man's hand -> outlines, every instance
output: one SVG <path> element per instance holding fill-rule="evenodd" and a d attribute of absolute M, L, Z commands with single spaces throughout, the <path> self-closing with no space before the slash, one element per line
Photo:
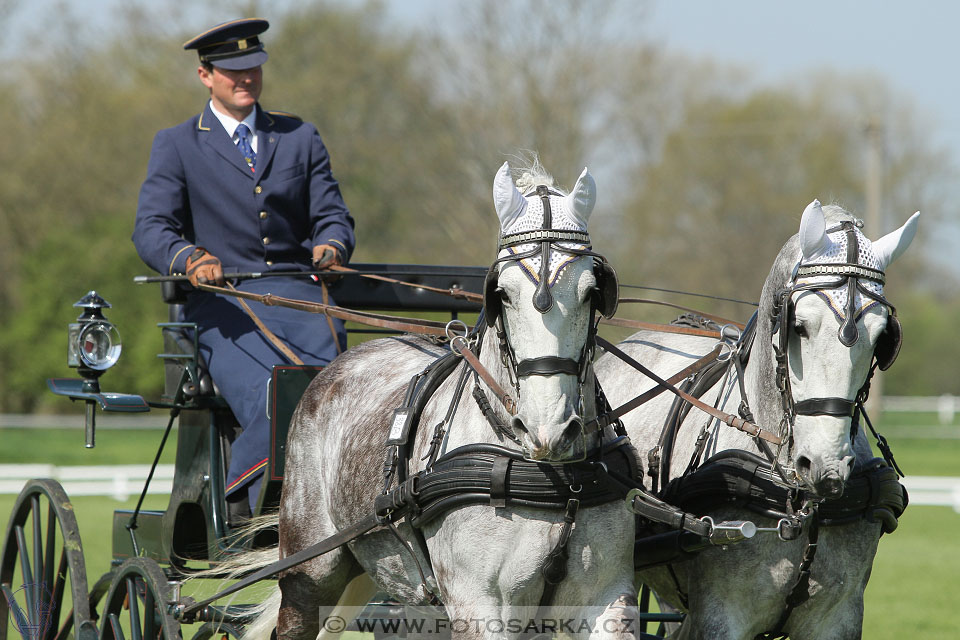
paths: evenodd
<path fill-rule="evenodd" d="M 191 284 L 196 287 L 199 284 L 214 284 L 218 286 L 225 286 L 225 281 L 220 260 L 201 247 L 197 247 L 186 260 L 186 274 Z"/>
<path fill-rule="evenodd" d="M 338 266 L 342 264 L 339 252 L 336 247 L 326 244 L 313 246 L 313 252 L 312 263 L 315 269 L 320 270 L 328 269 L 333 266 Z"/>

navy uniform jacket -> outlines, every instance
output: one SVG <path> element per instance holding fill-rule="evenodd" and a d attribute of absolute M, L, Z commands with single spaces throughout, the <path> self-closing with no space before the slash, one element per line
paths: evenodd
<path fill-rule="evenodd" d="M 146 178 L 141 189 L 133 240 L 143 261 L 162 274 L 184 273 L 186 258 L 198 244 L 221 260 L 224 270 L 255 271 L 309 268 L 313 245 L 330 244 L 342 248 L 342 261 L 347 262 L 354 248 L 353 221 L 341 197 L 339 186 L 331 173 L 328 153 L 315 127 L 291 117 L 265 113 L 259 106 L 256 125 L 258 138 L 256 172 L 252 172 L 208 104 L 201 114 L 173 128 L 162 130 L 155 136 Z"/>
<path fill-rule="evenodd" d="M 133 240 L 141 257 L 150 267 L 163 274 L 185 273 L 185 261 L 196 246 L 201 246 L 220 259 L 227 279 L 230 272 L 261 272 L 273 270 L 310 270 L 313 245 L 328 244 L 341 247 L 344 263 L 354 248 L 353 222 L 331 173 L 328 153 L 315 127 L 291 117 L 266 113 L 258 107 L 256 172 L 252 172 L 208 104 L 200 115 L 156 135 L 140 195 Z M 238 305 L 237 298 L 196 291 L 190 294 L 184 309 L 184 319 L 197 324 L 201 353 L 215 383 L 244 429 L 233 444 L 226 486 L 228 496 L 250 484 L 253 502 L 269 449 L 269 423 L 265 411 L 268 382 L 273 364 L 289 364 Z M 287 308 L 250 304 L 257 316 L 307 364 L 325 364 L 337 356 L 337 344 L 345 349 L 346 337 L 342 323 L 335 321 L 336 341 L 325 318 Z M 307 278 L 269 278 L 239 282 L 237 289 L 321 302 L 321 287 Z"/>

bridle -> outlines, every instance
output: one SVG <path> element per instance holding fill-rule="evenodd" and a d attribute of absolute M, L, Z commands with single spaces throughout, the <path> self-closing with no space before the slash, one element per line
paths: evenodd
<path fill-rule="evenodd" d="M 771 336 L 780 334 L 774 345 L 776 365 L 776 382 L 783 414 L 780 425 L 781 435 L 785 443 L 792 443 L 794 422 L 797 416 L 828 415 L 838 417 L 855 417 L 856 410 L 868 399 L 870 381 L 876 368 L 886 370 L 892 365 L 898 355 L 902 339 L 902 331 L 894 306 L 880 294 L 872 291 L 863 284 L 864 280 L 884 285 L 885 277 L 884 271 L 859 264 L 859 242 L 855 224 L 851 221 L 844 221 L 839 225 L 827 230 L 827 234 L 842 231 L 847 235 L 846 261 L 842 263 L 809 263 L 795 266 L 791 280 L 788 285 L 775 293 L 771 313 Z M 857 292 L 888 308 L 889 312 L 886 327 L 875 348 L 870 369 L 864 383 L 853 399 L 838 397 L 818 397 L 795 401 L 791 387 L 789 373 L 789 342 L 794 316 L 794 294 L 810 291 L 817 293 L 846 286 L 847 297 L 844 316 L 837 337 L 844 346 L 851 347 L 860 339 L 856 321 L 869 306 L 865 306 L 857 314 L 856 297 Z M 798 283 L 799 279 L 817 276 L 836 276 L 835 281 Z M 856 435 L 858 420 L 853 420 L 851 426 L 851 438 Z"/>
<path fill-rule="evenodd" d="M 505 250 L 511 251 L 515 246 L 534 243 L 534 248 L 522 253 L 513 253 L 497 258 L 490 267 L 485 280 L 483 305 L 486 324 L 497 332 L 502 362 L 507 368 L 514 388 L 519 394 L 519 379 L 533 375 L 548 376 L 560 374 L 576 375 L 582 390 L 588 366 L 593 359 L 597 323 L 595 319 L 596 310 L 605 317 L 612 317 L 617 309 L 618 287 L 615 271 L 603 256 L 587 248 L 574 248 L 558 245 L 559 242 L 574 242 L 590 247 L 590 237 L 586 231 L 553 229 L 550 196 L 562 195 L 542 185 L 535 188 L 543 206 L 543 226 L 538 230 L 501 235 L 498 245 L 498 252 Z M 540 256 L 541 262 L 537 287 L 533 295 L 533 307 L 542 314 L 548 313 L 555 303 L 550 288 L 550 257 L 553 250 L 578 256 L 590 256 L 595 260 L 594 273 L 597 283 L 596 292 L 592 299 L 588 335 L 577 359 L 555 356 L 546 356 L 518 360 L 509 338 L 499 293 L 499 272 L 503 264 Z"/>

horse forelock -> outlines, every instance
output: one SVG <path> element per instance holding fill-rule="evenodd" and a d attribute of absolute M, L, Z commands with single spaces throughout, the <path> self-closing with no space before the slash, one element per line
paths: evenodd
<path fill-rule="evenodd" d="M 523 159 L 512 171 L 515 178 L 515 183 L 517 188 L 521 193 L 526 194 L 532 190 L 539 186 L 546 186 L 567 196 L 567 192 L 556 186 L 554 177 L 542 166 L 538 156 L 534 155 L 528 159 Z"/>

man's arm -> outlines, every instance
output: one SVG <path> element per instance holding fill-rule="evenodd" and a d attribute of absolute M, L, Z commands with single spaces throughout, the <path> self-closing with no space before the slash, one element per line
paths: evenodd
<path fill-rule="evenodd" d="M 323 256 L 325 247 L 336 250 L 338 265 L 348 262 L 355 246 L 354 221 L 342 198 L 338 183 L 332 174 L 329 155 L 318 133 L 314 130 L 311 142 L 311 165 L 309 169 L 309 212 L 312 234 L 314 265 L 320 268 L 331 265 L 331 261 Z"/>
<path fill-rule="evenodd" d="M 140 189 L 135 227 L 132 239 L 142 260 L 157 272 L 164 274 L 185 273 L 187 259 L 195 245 L 182 236 L 190 229 L 186 181 L 182 163 L 173 140 L 172 130 L 162 130 L 155 136 L 148 165 L 146 178 Z"/>

